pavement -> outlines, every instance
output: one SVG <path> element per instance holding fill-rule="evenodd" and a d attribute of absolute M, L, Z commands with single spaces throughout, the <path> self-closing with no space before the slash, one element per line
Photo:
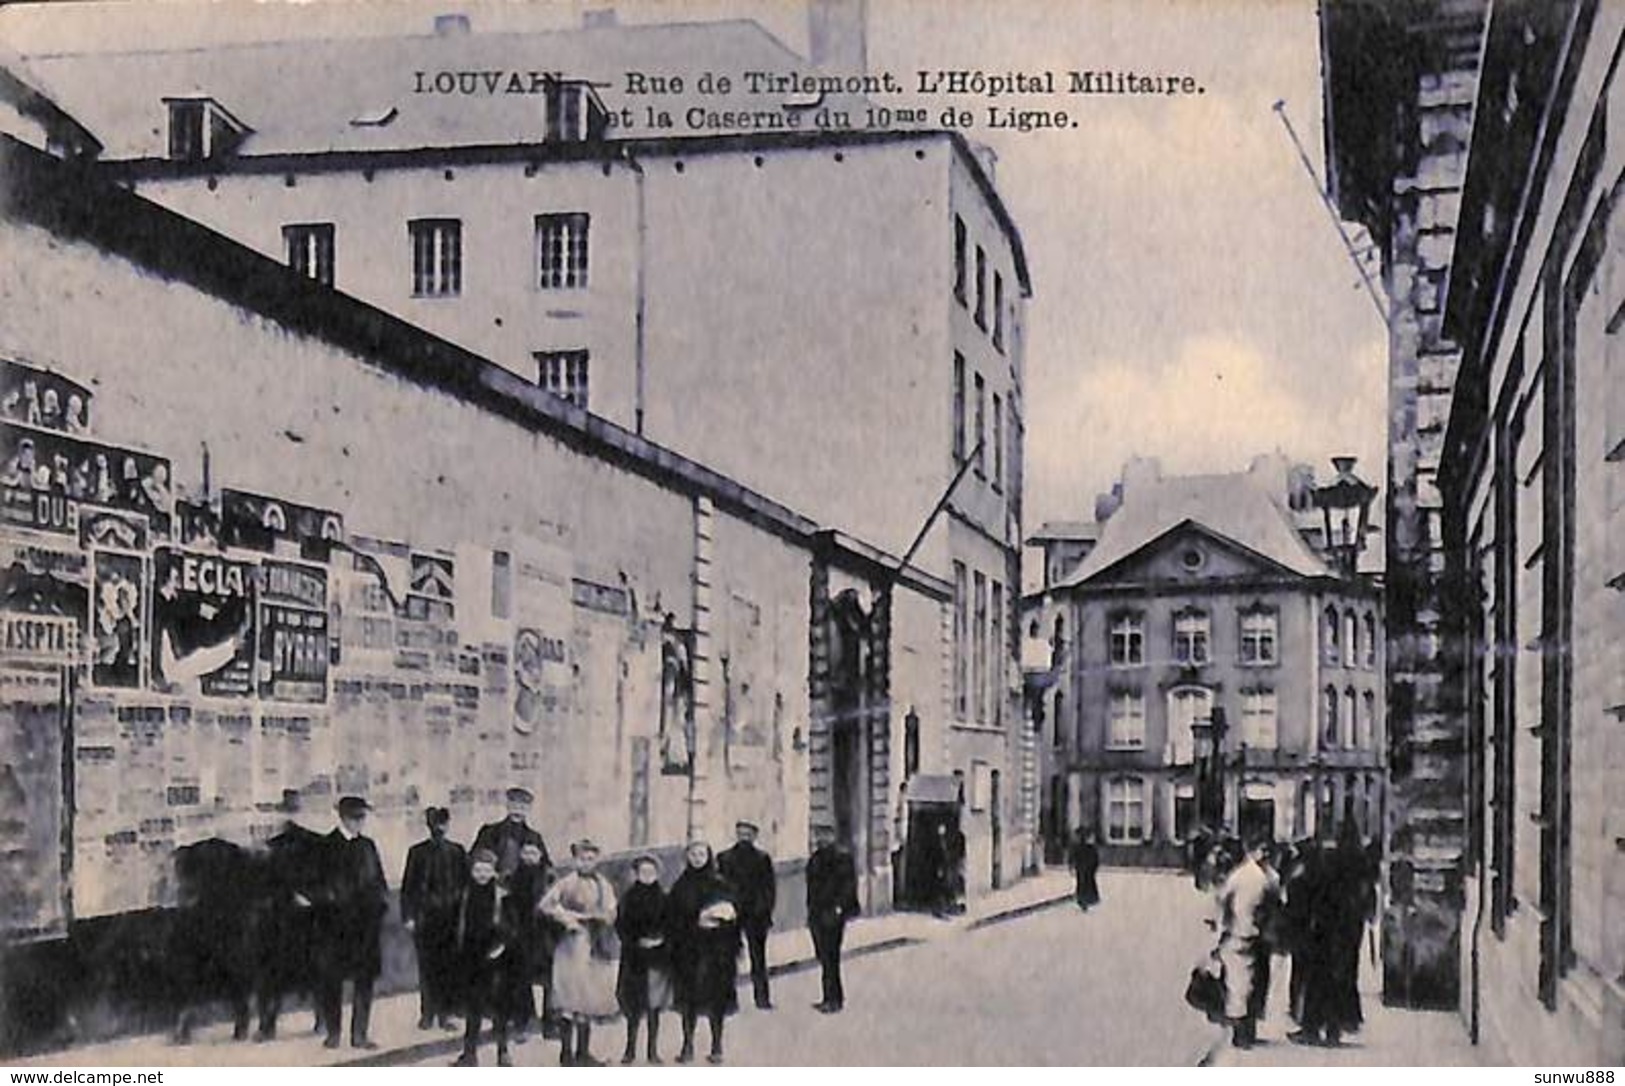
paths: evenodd
<path fill-rule="evenodd" d="M 1455 1012 L 1410 1010 L 1385 1006 L 1382 1001 L 1380 971 L 1371 953 L 1369 937 L 1361 958 L 1360 992 L 1364 1024 L 1360 1032 L 1344 1038 L 1337 1049 L 1299 1045 L 1286 1038 L 1296 1028 L 1289 1015 L 1288 982 L 1290 971 L 1287 957 L 1275 957 L 1269 1007 L 1259 1030 L 1259 1045 L 1247 1051 L 1231 1048 L 1227 1032 L 1215 1030 L 1200 1065 L 1220 1067 L 1403 1067 L 1487 1066 L 1480 1050 L 1470 1043 L 1464 1024 Z"/>
<path fill-rule="evenodd" d="M 309 1012 L 297 1008 L 282 1015 L 279 1039 L 269 1043 L 233 1042 L 229 1023 L 218 1021 L 196 1027 L 190 1045 L 176 1045 L 165 1035 L 143 1035 L 84 1045 L 15 1062 L 9 1066 L 95 1067 L 224 1066 L 370 1066 L 441 1062 L 460 1048 L 460 1033 L 417 1030 L 418 995 L 413 991 L 376 998 L 370 1032 L 379 1049 L 365 1052 L 348 1047 L 325 1049 L 321 1035 L 311 1032 Z M 971 901 L 963 914 L 946 918 L 902 912 L 859 918 L 848 927 L 844 959 L 854 960 L 974 934 L 1070 902 L 1072 887 L 1071 873 L 1052 869 Z M 810 972 L 816 988 L 816 961 L 807 929 L 772 932 L 769 941 L 770 972 L 781 977 Z M 515 1053 L 555 1052 L 554 1046 L 533 1041 Z M 612 1024 L 603 1031 L 620 1037 L 620 1027 Z M 1103 874 L 1103 889 L 1112 886 L 1112 873 Z"/>

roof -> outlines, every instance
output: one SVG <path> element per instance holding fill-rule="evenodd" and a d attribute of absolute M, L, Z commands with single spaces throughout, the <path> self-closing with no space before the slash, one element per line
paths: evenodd
<path fill-rule="evenodd" d="M 100 141 L 76 118 L 65 110 L 40 86 L 37 78 L 17 55 L 0 46 L 0 101 L 10 102 L 23 116 L 33 119 L 45 129 L 49 138 L 70 141 L 86 153 L 94 155 L 103 150 Z"/>
<path fill-rule="evenodd" d="M 1099 541 L 1072 576 L 1055 587 L 1076 586 L 1092 579 L 1187 523 L 1196 525 L 1294 573 L 1306 576 L 1332 576 L 1335 572 L 1302 540 L 1286 508 L 1266 489 L 1267 481 L 1254 474 L 1236 473 L 1168 477 L 1138 481 L 1126 490 L 1123 505 L 1106 521 Z"/>
<path fill-rule="evenodd" d="M 27 62 L 61 104 L 105 140 L 108 159 L 165 156 L 166 98 L 209 97 L 254 130 L 241 147 L 242 154 L 397 149 L 534 142 L 541 139 L 545 120 L 539 79 L 548 75 L 591 81 L 612 113 L 628 108 L 633 122 L 616 135 L 670 135 L 683 129 L 682 110 L 695 105 L 720 112 L 774 109 L 809 96 L 750 93 L 741 75 L 748 71 L 815 74 L 815 68 L 753 21 L 598 27 L 531 32 L 440 34 L 272 42 L 188 48 L 30 56 Z M 630 93 L 628 73 L 652 73 L 684 79 L 683 94 Z M 699 94 L 698 79 L 706 71 L 730 75 L 730 92 Z M 649 125 L 649 106 L 672 113 L 679 129 L 661 129 Z M 861 109 L 866 100 L 850 95 L 825 98 L 830 108 Z M 452 93 L 436 92 L 436 85 L 460 84 Z"/>
<path fill-rule="evenodd" d="M 209 98 L 251 130 L 234 152 L 234 170 L 258 160 L 278 168 L 321 168 L 311 158 L 330 155 L 352 168 L 356 156 L 377 156 L 379 165 L 408 164 L 424 151 L 529 159 L 586 157 L 623 147 L 641 154 L 791 148 L 830 144 L 881 144 L 904 138 L 945 135 L 941 129 L 816 128 L 807 116 L 812 94 L 751 93 L 744 73 L 825 75 L 753 20 L 625 25 L 531 32 L 440 34 L 275 42 L 119 52 L 37 54 L 26 58 L 30 70 L 55 99 L 105 142 L 104 160 L 143 163 L 156 175 L 222 170 L 219 160 L 195 164 L 167 161 L 167 98 Z M 557 143 L 545 148 L 543 95 L 524 91 L 545 74 L 590 81 L 611 114 L 626 110 L 633 123 L 613 128 L 607 149 Z M 960 132 L 946 133 L 1011 244 L 1017 279 L 1024 295 L 1031 295 L 1031 278 L 1021 235 L 982 163 Z M 800 128 L 687 128 L 684 113 L 695 106 L 720 114 L 782 109 L 793 104 L 802 118 Z M 626 73 L 656 73 L 684 80 L 682 94 L 633 93 Z M 869 100 L 856 94 L 830 94 L 818 104 L 858 115 Z M 699 78 L 707 72 L 730 77 L 729 93 L 698 93 Z M 433 92 L 437 78 L 472 79 L 474 94 Z M 650 126 L 649 107 L 670 112 L 677 128 Z"/>
<path fill-rule="evenodd" d="M 84 242 L 176 284 L 182 284 L 274 322 L 286 331 L 326 342 L 404 380 L 438 391 L 680 492 L 708 494 L 722 510 L 778 536 L 830 555 L 836 565 L 869 571 L 882 566 L 911 590 L 944 599 L 952 590 L 945 581 L 913 566 L 903 570 L 897 557 L 836 532 L 710 468 L 551 395 L 491 361 L 361 301 L 324 286 L 281 263 L 110 182 L 79 165 L 54 158 L 0 132 L 0 219 L 36 224 L 59 237 Z"/>
<path fill-rule="evenodd" d="M 1062 521 L 1048 521 L 1038 527 L 1031 535 L 1028 541 L 1029 545 L 1037 545 L 1043 542 L 1062 541 L 1093 542 L 1100 537 L 1101 527 L 1096 521 Z"/>

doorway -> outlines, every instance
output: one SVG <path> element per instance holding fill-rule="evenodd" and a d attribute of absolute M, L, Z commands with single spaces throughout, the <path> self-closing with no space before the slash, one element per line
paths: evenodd
<path fill-rule="evenodd" d="M 994 889 L 1002 888 L 1002 814 L 1001 771 L 993 768 L 990 775 L 991 873 L 991 882 Z"/>
<path fill-rule="evenodd" d="M 935 802 L 911 802 L 908 808 L 904 871 L 904 894 L 898 905 L 916 909 L 941 909 L 950 896 L 947 842 L 954 840 L 960 825 L 960 808 L 957 803 Z"/>

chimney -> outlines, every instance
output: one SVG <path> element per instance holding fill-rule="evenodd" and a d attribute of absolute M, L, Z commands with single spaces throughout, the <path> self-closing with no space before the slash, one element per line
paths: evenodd
<path fill-rule="evenodd" d="M 463 13 L 448 13 L 435 15 L 433 24 L 435 36 L 450 37 L 468 35 L 471 30 L 471 24 L 470 17 Z"/>
<path fill-rule="evenodd" d="M 813 65 L 831 74 L 846 75 L 859 75 L 867 73 L 866 20 L 866 0 L 809 0 L 809 59 Z"/>

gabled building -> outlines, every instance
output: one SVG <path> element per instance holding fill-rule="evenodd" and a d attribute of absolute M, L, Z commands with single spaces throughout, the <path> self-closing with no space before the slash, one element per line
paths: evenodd
<path fill-rule="evenodd" d="M 1183 863 L 1185 846 L 1199 830 L 1264 828 L 1281 840 L 1332 832 L 1348 819 L 1368 838 L 1382 837 L 1385 779 L 1381 597 L 1374 580 L 1330 564 L 1298 527 L 1314 503 L 1305 475 L 1276 457 L 1260 457 L 1245 474 L 1164 477 L 1155 461 L 1133 460 L 1109 500 L 1102 500 L 1098 540 L 1070 573 L 1027 601 L 1028 634 L 1049 635 L 1054 650 L 1046 684 L 1034 683 L 1046 769 L 1043 787 L 1045 840 L 1053 852 L 1078 827 L 1097 831 L 1109 862 L 1164 865 Z M 1211 759 L 1202 748 L 1210 738 L 1217 748 Z"/>

